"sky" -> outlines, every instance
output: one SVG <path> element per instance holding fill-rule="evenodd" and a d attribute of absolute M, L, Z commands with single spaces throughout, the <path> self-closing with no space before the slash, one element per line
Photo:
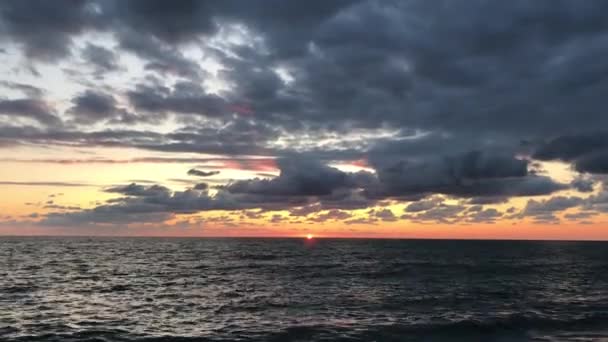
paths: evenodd
<path fill-rule="evenodd" d="M 0 235 L 227 236 L 278 236 L 519 239 L 608 239 L 608 97 L 608 1 L 357 0 L 313 1 L 254 0 L 245 1 L 77 0 L 8 0 L 0 2 Z"/>

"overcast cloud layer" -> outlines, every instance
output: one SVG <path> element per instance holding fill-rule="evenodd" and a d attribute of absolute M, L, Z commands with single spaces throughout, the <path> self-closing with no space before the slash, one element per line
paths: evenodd
<path fill-rule="evenodd" d="M 103 0 L 10 0 L 0 2 L 0 56 L 10 62 L 11 75 L 2 79 L 0 102 L 0 150 L 20 146 L 116 147 L 175 153 L 197 153 L 240 161 L 242 168 L 262 172 L 278 169 L 279 175 L 209 184 L 207 178 L 223 176 L 221 170 L 192 169 L 175 177 L 192 177 L 191 189 L 176 192 L 164 185 L 128 184 L 103 189 L 119 197 L 96 208 L 53 212 L 42 223 L 55 224 L 159 221 L 181 214 L 223 209 L 248 214 L 252 210 L 289 210 L 293 218 L 317 213 L 316 220 L 339 220 L 350 224 L 389 221 L 493 222 L 502 218 L 557 222 L 556 212 L 579 207 L 572 220 L 584 220 L 608 209 L 602 181 L 608 170 L 608 116 L 605 112 L 608 87 L 608 1 L 482 1 L 478 0 L 446 1 L 289 1 L 277 0 L 225 1 Z M 571 181 L 558 180 L 542 168 L 542 162 L 567 163 L 577 178 Z M 498 210 L 484 206 L 505 203 L 516 197 L 527 198 L 526 208 Z M 371 209 L 390 202 L 407 205 L 403 213 Z M 351 217 L 352 209 L 369 209 L 364 219 Z M 335 165 L 365 166 L 360 171 L 344 171 Z"/>

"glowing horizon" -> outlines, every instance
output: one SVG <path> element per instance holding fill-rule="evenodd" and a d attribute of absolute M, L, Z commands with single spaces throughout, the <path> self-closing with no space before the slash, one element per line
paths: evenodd
<path fill-rule="evenodd" d="M 120 4 L 109 1 L 87 0 L 76 4 L 0 2 L 0 167 L 0 235 L 225 236 L 431 238 L 608 240 L 608 139 L 604 77 L 604 27 L 580 27 L 594 15 L 593 6 L 556 12 L 542 6 L 489 6 L 482 11 L 474 4 L 430 5 L 366 1 L 330 2 L 313 6 L 297 2 L 268 11 L 268 7 L 254 2 L 235 7 L 222 2 L 207 6 L 192 1 L 182 6 L 134 0 Z M 475 20 L 466 23 L 457 19 L 473 13 Z M 527 25 L 529 17 L 538 18 L 539 24 Z M 552 25 L 565 22 L 565 30 Z"/>

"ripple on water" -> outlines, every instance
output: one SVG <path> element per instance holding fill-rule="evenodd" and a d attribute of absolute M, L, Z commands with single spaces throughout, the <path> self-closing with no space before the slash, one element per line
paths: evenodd
<path fill-rule="evenodd" d="M 11 261 L 0 266 L 0 341 L 292 341 L 325 340 L 361 341 L 444 340 L 528 340 L 532 338 L 567 340 L 607 340 L 608 315 L 608 244 L 513 243 L 469 242 L 324 240 L 311 249 L 299 240 L 279 239 L 166 239 L 0 238 L 0 251 L 11 249 Z"/>

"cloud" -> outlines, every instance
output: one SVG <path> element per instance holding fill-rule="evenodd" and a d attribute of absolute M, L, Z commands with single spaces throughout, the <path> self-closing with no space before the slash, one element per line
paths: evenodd
<path fill-rule="evenodd" d="M 318 212 L 322 210 L 322 206 L 320 204 L 316 203 L 315 204 L 292 208 L 290 210 L 290 216 L 307 216 L 314 213 Z"/>
<path fill-rule="evenodd" d="M 594 190 L 595 181 L 592 179 L 588 177 L 583 176 L 579 176 L 574 179 L 573 179 L 571 183 L 572 187 L 576 189 L 577 191 L 585 193 L 586 192 L 593 192 Z"/>
<path fill-rule="evenodd" d="M 196 163 L 201 170 L 236 169 L 267 173 L 281 170 L 279 176 L 233 181 L 219 192 L 244 207 L 288 208 L 318 205 L 321 211 L 373 207 L 380 200 L 408 202 L 405 215 L 449 221 L 466 215 L 429 195 L 463 198 L 463 206 L 486 205 L 508 202 L 511 197 L 549 195 L 568 189 L 592 193 L 597 175 L 608 174 L 608 134 L 597 129 L 608 125 L 608 116 L 604 116 L 608 44 L 607 4 L 602 1 L 569 2 L 399 1 L 231 1 L 170 3 L 156 0 L 39 0 L 0 2 L 0 35 L 9 56 L 18 56 L 8 68 L 38 81 L 31 84 L 3 81 L 2 86 L 24 94 L 25 98 L 0 99 L 0 147 L 51 146 L 132 148 L 163 153 L 168 157 L 124 159 L 66 158 L 44 159 L 45 163 L 73 164 L 96 163 Z M 572 165 L 582 175 L 567 185 L 536 169 L 537 161 L 558 160 Z M 173 198 L 175 191 L 134 187 L 112 189 L 126 198 L 123 209 L 150 198 Z M 80 76 L 69 85 L 68 108 L 62 108 L 66 99 L 36 86 L 70 70 Z M 491 220 L 500 213 L 481 208 L 471 220 Z M 347 172 L 332 166 L 355 163 L 366 168 L 362 173 Z M 217 158 L 181 158 L 178 153 L 211 154 Z M 111 206 L 89 215 L 105 215 L 116 208 Z M 176 203 L 157 207 L 173 214 Z M 124 67 L 125 75 L 108 74 Z M 194 208 L 205 208 L 200 197 Z M 217 171 L 199 171 L 206 177 Z"/>
<path fill-rule="evenodd" d="M 130 52 L 143 59 L 148 61 L 144 69 L 156 71 L 163 75 L 173 75 L 185 77 L 192 79 L 199 80 L 203 73 L 198 64 L 184 56 L 179 50 L 158 40 L 153 37 L 134 31 L 128 29 L 120 32 L 120 47 L 126 51 Z"/>
<path fill-rule="evenodd" d="M 540 222 L 547 221 L 552 222 L 559 221 L 555 214 L 568 209 L 582 205 L 586 201 L 582 198 L 573 196 L 569 197 L 561 196 L 556 196 L 545 200 L 529 200 L 519 217 L 531 217 Z"/>
<path fill-rule="evenodd" d="M 0 185 L 4 185 L 27 186 L 37 186 L 60 187 L 80 187 L 97 186 L 91 184 L 83 183 L 61 182 L 55 182 L 51 181 L 47 182 L 42 181 L 40 182 L 33 182 L 11 181 L 0 181 Z"/>
<path fill-rule="evenodd" d="M 162 113 L 171 112 L 185 114 L 197 114 L 212 117 L 224 116 L 228 114 L 228 106 L 224 99 L 214 94 L 208 94 L 199 86 L 192 83 L 181 83 L 176 85 L 173 89 L 148 85 L 140 85 L 134 90 L 128 92 L 128 96 L 131 103 L 138 110 L 155 113 Z"/>
<path fill-rule="evenodd" d="M 59 210 L 66 210 L 70 211 L 75 210 L 81 210 L 82 208 L 78 206 L 69 206 L 54 204 L 50 204 L 43 206 L 44 209 Z"/>
<path fill-rule="evenodd" d="M 23 99 L 0 99 L 0 115 L 11 116 L 32 119 L 45 126 L 61 126 L 61 120 L 56 115 L 53 108 L 43 100 L 37 99 L 21 98 Z"/>
<path fill-rule="evenodd" d="M 196 184 L 193 188 L 193 189 L 198 190 L 207 190 L 209 187 L 210 186 L 206 183 L 200 183 Z"/>
<path fill-rule="evenodd" d="M 566 213 L 563 217 L 569 220 L 581 220 L 588 219 L 592 217 L 596 216 L 600 213 L 592 211 L 591 211 L 579 211 L 581 212 L 571 213 Z"/>
<path fill-rule="evenodd" d="M 48 61 L 55 61 L 71 54 L 72 37 L 82 33 L 86 30 L 95 26 L 98 14 L 89 7 L 87 1 L 81 1 L 61 0 L 57 2 L 49 2 L 42 0 L 27 0 L 25 1 L 11 1 L 3 2 L 0 6 L 0 13 L 3 23 L 2 28 L 4 36 L 23 46 L 23 50 L 28 57 Z"/>
<path fill-rule="evenodd" d="M 117 225 L 134 223 L 163 222 L 180 214 L 196 213 L 200 211 L 215 210 L 236 210 L 245 208 L 245 205 L 225 194 L 219 194 L 213 197 L 209 196 L 206 191 L 189 190 L 181 191 L 172 191 L 165 187 L 159 185 L 145 186 L 134 184 L 109 188 L 107 192 L 120 194 L 124 196 L 116 198 L 96 207 L 73 212 L 50 212 L 41 223 L 45 225 L 65 225 L 69 226 L 83 224 L 104 224 Z"/>
<path fill-rule="evenodd" d="M 597 174 L 608 174 L 608 150 L 604 150 L 591 154 L 585 155 L 580 158 L 576 160 L 575 165 L 576 170 L 580 172 L 587 172 Z"/>
<path fill-rule="evenodd" d="M 121 186 L 113 187 L 107 189 L 104 191 L 111 193 L 117 193 L 128 196 L 141 197 L 166 196 L 170 195 L 170 190 L 163 186 L 159 185 L 145 186 L 134 183 L 125 186 Z"/>
<path fill-rule="evenodd" d="M 91 124 L 100 121 L 107 120 L 115 114 L 117 110 L 117 103 L 113 96 L 108 94 L 88 90 L 79 95 L 72 100 L 73 106 L 69 111 L 74 117 L 76 122 L 83 124 Z"/>
<path fill-rule="evenodd" d="M 444 201 L 440 198 L 435 197 L 431 198 L 418 201 L 408 204 L 405 208 L 405 212 L 412 213 L 420 212 L 425 211 L 431 209 L 437 205 L 442 203 Z"/>
<path fill-rule="evenodd" d="M 534 157 L 541 160 L 552 160 L 556 159 L 568 161 L 572 160 L 584 155 L 608 148 L 608 134 L 604 133 L 592 133 L 588 134 L 561 136 L 551 140 L 540 146 L 538 148 L 535 152 Z"/>
<path fill-rule="evenodd" d="M 86 62 L 90 64 L 95 68 L 97 73 L 101 75 L 108 72 L 117 71 L 119 68 L 119 57 L 117 53 L 113 51 L 102 46 L 97 45 L 92 43 L 87 43 L 87 45 L 83 48 L 81 52 L 81 56 Z"/>
<path fill-rule="evenodd" d="M 330 195 L 336 190 L 343 188 L 351 188 L 364 185 L 361 181 L 357 174 L 343 172 L 333 167 L 328 166 L 314 160 L 294 156 L 290 157 L 284 157 L 277 160 L 280 173 L 278 177 L 271 179 L 263 179 L 257 178 L 252 180 L 236 181 L 231 183 L 226 186 L 226 190 L 233 193 L 243 193 L 270 196 L 321 196 Z"/>
<path fill-rule="evenodd" d="M 603 80 L 595 77 L 604 67 L 602 63 L 580 63 L 604 55 L 602 34 L 606 28 L 597 17 L 605 5 L 595 2 L 586 5 L 558 4 L 489 4 L 458 1 L 444 5 L 413 1 L 407 2 L 339 1 L 281 5 L 271 11 L 254 0 L 245 4 L 230 1 L 204 4 L 189 2 L 169 5 L 155 2 L 82 1 L 59 15 L 41 18 L 37 13 L 54 13 L 62 6 L 30 1 L 27 6 L 4 4 L 3 16 L 7 17 L 7 37 L 22 43 L 26 49 L 46 49 L 45 55 L 59 56 L 71 50 L 73 41 L 91 31 L 112 33 L 117 42 L 112 54 L 134 53 L 145 60 L 150 70 L 174 70 L 181 80 L 174 83 L 172 77 L 155 84 L 143 82 L 126 93 L 136 110 L 163 115 L 169 113 L 217 118 L 232 114 L 234 106 L 243 103 L 254 112 L 256 122 L 276 127 L 283 138 L 296 131 L 315 134 L 321 131 L 344 132 L 355 129 L 389 127 L 404 131 L 422 131 L 437 139 L 435 145 L 441 154 L 450 155 L 489 145 L 516 149 L 522 141 L 539 141 L 570 130 L 571 113 L 576 112 L 585 117 L 581 122 L 602 122 L 602 116 L 597 114 Z M 217 77 L 230 85 L 220 94 L 209 93 L 196 78 L 203 76 L 196 60 L 185 52 L 189 44 L 196 44 L 223 67 Z M 161 138 L 136 147 L 166 151 L 215 152 L 211 146 L 201 146 L 200 141 L 210 141 L 204 132 L 199 139 L 174 141 L 164 144 Z M 82 53 L 85 58 L 107 70 L 114 65 L 109 49 L 87 42 Z M 426 147 L 414 139 L 400 143 L 402 149 L 421 155 Z M 33 43 L 41 32 L 57 40 L 56 50 Z M 225 32 L 240 34 L 250 43 L 223 40 Z M 242 146 L 232 149 L 232 153 L 256 153 L 249 143 L 249 151 Z M 464 24 L 455 13 L 465 13 L 472 19 Z M 258 140 L 256 146 L 258 152 L 267 141 Z M 584 130 L 596 125 L 583 124 L 577 129 Z M 591 160 L 595 170 L 602 170 L 595 160 Z M 377 159 L 390 156 L 382 153 L 372 156 Z M 23 23 L 13 18 L 28 18 Z M 558 62 L 551 56 L 563 56 Z M 419 22 L 433 23 L 427 27 Z"/>
<path fill-rule="evenodd" d="M 191 169 L 186 173 L 189 175 L 197 176 L 202 177 L 207 177 L 217 175 L 221 172 L 219 171 L 203 171 L 195 169 Z"/>
<path fill-rule="evenodd" d="M 360 173 L 347 173 L 313 160 L 291 156 L 277 160 L 282 173 L 272 180 L 256 179 L 232 182 L 225 186 L 220 186 L 217 192 L 212 195 L 207 191 L 208 187 L 205 183 L 197 184 L 193 188 L 182 191 L 173 191 L 166 187 L 158 184 L 151 185 L 131 184 L 108 187 L 103 191 L 121 195 L 97 207 L 76 212 L 64 213 L 51 213 L 45 223 L 54 223 L 72 221 L 84 223 L 87 219 L 91 222 L 110 224 L 112 213 L 125 216 L 117 220 L 116 224 L 122 224 L 137 217 L 136 214 L 149 215 L 156 218 L 162 214 L 168 219 L 177 214 L 184 214 L 215 210 L 232 210 L 261 209 L 269 211 L 295 209 L 318 203 L 316 211 L 328 210 L 334 220 L 341 216 L 333 216 L 343 209 L 364 208 L 369 206 L 371 201 L 362 196 L 360 187 L 365 186 L 368 176 Z M 388 220 L 388 214 L 384 212 L 382 218 Z"/>
<path fill-rule="evenodd" d="M 41 98 L 45 94 L 44 90 L 38 87 L 28 84 L 16 82 L 6 81 L 0 81 L 0 84 L 8 89 L 15 89 L 21 91 L 25 95 L 31 98 Z"/>
<path fill-rule="evenodd" d="M 31 126 L 0 125 L 0 131 L 2 138 L 15 144 L 19 142 L 26 141 L 31 144 L 46 145 L 50 144 L 63 145 L 67 143 L 74 146 L 90 147 L 94 146 L 129 147 L 148 150 L 168 152 L 190 152 L 234 156 L 234 158 L 226 157 L 216 159 L 235 159 L 234 165 L 253 164 L 257 161 L 247 161 L 250 156 L 269 156 L 281 152 L 276 148 L 264 146 L 268 140 L 273 140 L 276 136 L 272 128 L 262 127 L 254 123 L 240 124 L 236 121 L 230 121 L 221 129 L 210 127 L 201 128 L 195 132 L 187 129 L 165 134 L 149 130 L 142 130 L 128 129 L 130 120 L 123 120 L 123 116 L 117 118 L 124 128 L 110 129 L 95 131 L 79 131 L 68 129 L 48 129 L 44 130 Z M 153 121 L 157 119 L 154 115 L 146 116 L 148 120 Z M 259 171 L 269 171 L 268 166 Z"/>
<path fill-rule="evenodd" d="M 130 27 L 133 31 L 146 33 L 162 41 L 170 43 L 176 43 L 196 39 L 202 34 L 212 34 L 217 28 L 211 16 L 216 5 L 211 2 L 204 2 L 188 0 L 173 4 L 166 3 L 165 1 L 153 0 L 135 0 L 127 2 L 120 1 L 113 3 L 114 7 L 111 9 L 113 14 L 119 16 L 119 20 Z"/>
<path fill-rule="evenodd" d="M 403 160 L 388 166 L 381 166 L 377 169 L 379 184 L 378 195 L 393 196 L 436 193 L 464 197 L 499 197 L 544 195 L 568 188 L 567 185 L 555 182 L 548 177 L 531 175 L 527 170 L 528 161 L 518 159 L 508 156 L 497 155 L 475 151 L 451 157 L 434 158 L 418 161 Z"/>
<path fill-rule="evenodd" d="M 477 223 L 493 223 L 502 217 L 502 213 L 494 208 L 489 208 L 481 210 L 475 211 L 474 210 L 473 214 L 468 216 L 467 219 L 468 222 Z"/>
<path fill-rule="evenodd" d="M 442 203 L 428 210 L 414 214 L 405 214 L 401 216 L 401 218 L 416 221 L 420 221 L 425 222 L 425 221 L 445 223 L 455 223 L 463 219 L 459 216 L 464 210 L 465 212 L 466 207 L 461 205 L 451 205 Z"/>
<path fill-rule="evenodd" d="M 476 205 L 497 204 L 508 202 L 509 198 L 508 197 L 498 196 L 490 196 L 488 197 L 474 197 L 469 199 L 467 203 L 470 204 Z"/>
<path fill-rule="evenodd" d="M 315 222 L 324 222 L 333 220 L 340 221 L 346 220 L 352 217 L 352 216 L 353 215 L 346 211 L 335 209 L 322 213 L 317 215 L 311 218 L 310 221 Z"/>
<path fill-rule="evenodd" d="M 446 187 L 437 187 L 434 179 L 429 183 L 425 183 L 418 178 L 406 181 L 416 184 L 412 191 L 400 187 L 395 181 L 367 171 L 346 172 L 306 156 L 292 154 L 275 160 L 280 172 L 277 177 L 266 179 L 257 178 L 232 181 L 217 187 L 217 193 L 209 195 L 207 183 L 193 184 L 193 188 L 185 191 L 173 191 L 162 185 L 142 185 L 134 183 L 106 188 L 105 192 L 120 194 L 119 198 L 113 199 L 98 208 L 104 219 L 111 210 L 116 210 L 118 214 L 135 212 L 175 214 L 214 210 L 232 210 L 261 209 L 269 211 L 290 210 L 292 216 L 307 216 L 313 213 L 326 211 L 332 215 L 317 215 L 319 219 L 336 219 L 342 210 L 373 208 L 381 199 L 388 198 L 398 201 L 417 199 L 413 194 L 442 193 L 459 196 L 508 196 L 545 194 L 567 187 L 553 182 L 547 178 L 527 175 L 520 177 L 524 172 L 501 159 L 495 165 L 482 158 L 470 158 L 456 159 L 456 164 L 448 163 L 449 176 L 464 175 L 462 179 L 449 179 Z M 461 205 L 446 205 L 440 197 L 433 197 L 408 204 L 405 209 L 406 215 L 402 217 L 418 221 L 455 222 L 464 219 L 458 215 L 468 207 Z M 389 208 L 369 211 L 372 220 L 393 221 L 399 220 Z M 478 209 L 469 221 L 488 222 L 498 218 L 498 214 L 491 210 L 482 212 Z M 98 214 L 94 211 L 86 210 L 90 215 L 79 216 L 76 212 L 75 218 L 85 218 Z M 376 189 L 391 189 L 395 192 L 379 193 Z M 196 175 L 202 171 L 193 169 L 188 173 Z M 506 164 L 508 170 L 495 170 Z M 427 169 L 424 175 L 433 175 Z M 417 178 L 421 173 L 413 173 Z M 451 192 L 444 189 L 456 189 Z"/>
<path fill-rule="evenodd" d="M 575 169 L 580 172 L 584 172 L 600 174 L 604 174 L 608 173 L 608 133 L 602 132 L 596 132 L 585 134 L 560 136 L 545 143 L 538 147 L 534 154 L 534 157 L 541 160 L 560 160 L 574 163 Z"/>
<path fill-rule="evenodd" d="M 390 209 L 386 208 L 382 209 L 376 210 L 370 211 L 370 215 L 382 221 L 391 222 L 397 221 L 398 219 Z"/>

